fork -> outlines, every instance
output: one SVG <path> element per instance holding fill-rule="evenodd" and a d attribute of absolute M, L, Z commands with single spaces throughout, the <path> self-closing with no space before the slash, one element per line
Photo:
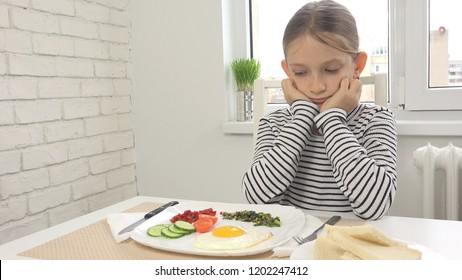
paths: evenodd
<path fill-rule="evenodd" d="M 341 216 L 333 216 L 318 228 L 312 233 L 308 236 L 303 238 L 302 237 L 294 236 L 293 237 L 294 240 L 300 245 L 305 243 L 316 239 L 317 238 L 317 234 L 323 229 L 326 224 L 331 225 L 335 225 L 339 220 L 340 222 Z"/>

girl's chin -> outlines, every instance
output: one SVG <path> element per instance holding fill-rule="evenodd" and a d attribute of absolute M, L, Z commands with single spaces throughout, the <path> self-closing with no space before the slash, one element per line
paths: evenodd
<path fill-rule="evenodd" d="M 310 99 L 312 102 L 319 106 L 321 106 L 327 99 L 328 98 L 324 98 L 322 99 Z"/>

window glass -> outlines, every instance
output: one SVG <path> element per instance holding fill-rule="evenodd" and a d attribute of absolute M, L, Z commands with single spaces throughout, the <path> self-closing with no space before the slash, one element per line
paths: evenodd
<path fill-rule="evenodd" d="M 462 26 L 460 20 L 460 12 L 462 9 L 462 1 L 446 0 L 429 0 L 429 87 L 447 87 L 462 86 Z"/>
<path fill-rule="evenodd" d="M 281 79 L 285 78 L 285 74 L 281 68 L 280 63 L 284 57 L 282 49 L 282 39 L 285 27 L 287 23 L 295 12 L 308 1 L 304 0 L 289 0 L 285 1 L 277 0 L 252 0 L 253 51 L 254 57 L 259 59 L 261 63 L 261 78 L 266 79 Z M 360 49 L 368 53 L 369 57 L 368 62 L 361 76 L 364 77 L 373 77 L 378 74 L 388 75 L 388 0 L 338 0 L 338 2 L 346 6 L 351 12 L 356 19 L 360 38 Z M 369 83 L 364 85 L 362 95 L 362 102 L 374 102 L 374 79 L 372 78 Z M 282 91 L 273 88 L 268 94 L 268 103 L 273 103 L 284 102 Z"/>

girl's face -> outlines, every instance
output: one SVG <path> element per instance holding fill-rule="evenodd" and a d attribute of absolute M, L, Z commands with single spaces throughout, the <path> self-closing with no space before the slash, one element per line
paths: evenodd
<path fill-rule="evenodd" d="M 359 77 L 360 71 L 351 55 L 340 51 L 316 40 L 309 36 L 301 36 L 290 44 L 287 50 L 286 59 L 282 61 L 282 66 L 287 75 L 295 84 L 296 88 L 313 102 L 319 106 L 338 91 L 342 79 L 347 78 L 351 79 Z"/>

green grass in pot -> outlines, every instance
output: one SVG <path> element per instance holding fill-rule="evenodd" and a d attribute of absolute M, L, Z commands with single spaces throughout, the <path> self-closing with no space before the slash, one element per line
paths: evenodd
<path fill-rule="evenodd" d="M 253 91 L 254 81 L 259 78 L 260 72 L 260 63 L 258 60 L 254 59 L 240 58 L 242 59 L 236 59 L 232 61 L 231 66 L 236 82 L 238 91 Z"/>

